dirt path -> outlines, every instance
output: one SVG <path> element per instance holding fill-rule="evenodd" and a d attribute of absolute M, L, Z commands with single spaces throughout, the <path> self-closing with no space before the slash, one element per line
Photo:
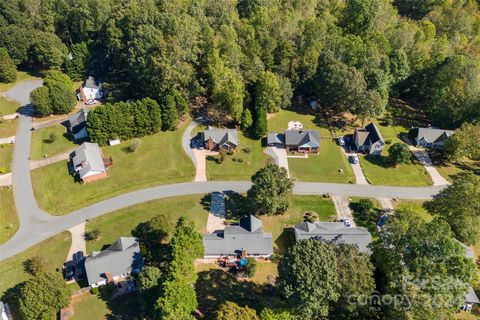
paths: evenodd
<path fill-rule="evenodd" d="M 30 160 L 30 170 L 32 170 L 45 166 L 61 161 L 69 159 L 69 155 L 77 148 L 72 148 L 68 150 L 50 157 L 38 160 Z"/>
<path fill-rule="evenodd" d="M 433 182 L 433 185 L 436 186 L 448 185 L 451 183 L 445 179 L 438 171 L 433 164 L 428 154 L 425 150 L 412 146 L 408 146 L 413 154 L 419 161 L 424 167 L 431 177 Z"/>
<path fill-rule="evenodd" d="M 86 244 L 84 236 L 85 230 L 85 222 L 83 222 L 67 230 L 71 233 L 72 237 L 72 241 L 70 249 L 67 258 L 66 256 L 66 261 L 74 260 L 74 256 L 78 254 L 80 252 L 82 252 L 82 256 L 86 256 Z"/>
<path fill-rule="evenodd" d="M 343 219 L 347 218 L 350 220 L 351 224 L 352 227 L 356 227 L 356 224 L 353 218 L 352 212 L 349 206 L 349 202 L 348 197 L 344 196 L 331 196 L 333 202 L 336 210 L 338 220 L 339 219 Z"/>
<path fill-rule="evenodd" d="M 64 115 L 60 116 L 57 116 L 47 120 L 43 120 L 36 122 L 34 122 L 33 127 L 36 129 L 40 129 L 60 124 L 68 119 L 68 115 Z"/>

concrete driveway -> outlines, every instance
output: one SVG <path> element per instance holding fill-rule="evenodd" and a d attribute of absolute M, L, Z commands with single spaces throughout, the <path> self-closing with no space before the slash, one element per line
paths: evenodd
<path fill-rule="evenodd" d="M 419 161 L 424 167 L 427 172 L 431 177 L 433 182 L 433 185 L 436 186 L 448 185 L 451 183 L 443 177 L 438 171 L 433 164 L 428 154 L 425 150 L 413 146 L 409 146 L 410 149 L 415 158 L 417 158 Z"/>
<path fill-rule="evenodd" d="M 288 164 L 288 159 L 286 150 L 282 148 L 272 147 L 267 147 L 264 151 L 264 153 L 272 157 L 272 158 L 277 165 L 286 169 L 289 176 L 290 176 Z"/>
<path fill-rule="evenodd" d="M 348 151 L 346 146 L 342 146 L 341 148 L 349 163 L 350 164 L 356 179 L 356 184 L 364 185 L 368 185 L 369 184 L 365 176 L 362 168 L 360 164 L 361 163 L 355 164 L 350 162 L 349 157 L 356 154 Z"/>
<path fill-rule="evenodd" d="M 85 221 L 67 230 L 71 233 L 72 239 L 72 241 L 70 249 L 68 254 L 66 258 L 66 261 L 74 260 L 75 256 L 76 258 L 80 252 L 81 252 L 83 256 L 86 256 L 86 243 L 84 235 L 85 233 Z"/>
<path fill-rule="evenodd" d="M 333 195 L 331 198 L 336 210 L 337 215 L 337 219 L 343 219 L 347 218 L 350 222 L 352 227 L 356 227 L 356 224 L 353 217 L 352 212 L 349 206 L 349 200 L 348 196 L 342 196 Z"/>

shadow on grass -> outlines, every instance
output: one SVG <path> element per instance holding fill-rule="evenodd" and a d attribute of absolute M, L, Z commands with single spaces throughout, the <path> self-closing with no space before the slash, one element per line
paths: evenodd
<path fill-rule="evenodd" d="M 112 299 L 112 296 L 115 290 L 115 286 L 110 285 L 100 286 L 100 292 L 99 296 L 106 304 L 111 313 L 105 318 L 109 320 L 126 319 L 143 319 L 141 312 L 141 308 L 137 292 L 132 292 L 122 296 Z"/>
<path fill-rule="evenodd" d="M 227 301 L 231 301 L 243 306 L 247 305 L 255 309 L 259 312 L 266 307 L 273 308 L 277 308 L 283 304 L 279 297 L 275 294 L 274 289 L 270 284 L 258 284 L 248 281 L 239 281 L 232 275 L 221 270 L 216 269 L 207 271 L 200 272 L 195 287 L 199 304 L 199 308 L 204 315 L 206 319 L 212 319 L 222 303 Z"/>
<path fill-rule="evenodd" d="M 276 244 L 278 248 L 278 252 L 275 253 L 279 254 L 284 255 L 287 251 L 295 242 L 295 237 L 293 228 L 285 228 L 278 238 L 275 241 Z"/>
<path fill-rule="evenodd" d="M 364 159 L 372 164 L 379 166 L 383 168 L 393 168 L 392 164 L 391 163 L 387 157 L 379 155 L 367 155 L 369 156 L 365 156 Z"/>
<path fill-rule="evenodd" d="M 370 233 L 375 234 L 376 232 L 376 228 L 377 222 L 384 212 L 381 209 L 374 207 L 373 202 L 368 199 L 361 199 L 358 201 L 351 202 L 349 206 L 352 211 L 353 215 L 355 221 L 358 226 L 366 228 Z M 365 202 L 368 203 L 368 207 L 364 205 Z"/>
<path fill-rule="evenodd" d="M 229 220 L 237 220 L 244 215 L 249 213 L 250 208 L 246 196 L 232 191 L 227 191 L 224 193 L 228 196 L 225 198 L 226 204 L 226 218 Z"/>

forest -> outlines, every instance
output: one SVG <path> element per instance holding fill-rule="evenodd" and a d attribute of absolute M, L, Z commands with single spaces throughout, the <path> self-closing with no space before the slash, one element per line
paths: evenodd
<path fill-rule="evenodd" d="M 54 69 L 63 71 L 74 80 L 84 80 L 87 75 L 94 75 L 108 82 L 111 101 L 150 98 L 162 103 L 166 97 L 175 95 L 186 101 L 205 96 L 210 111 L 244 128 L 252 126 L 253 136 L 262 136 L 265 132 L 265 113 L 288 107 L 296 98 L 316 99 L 322 111 L 337 113 L 348 111 L 362 119 L 383 114 L 390 97 L 400 98 L 422 109 L 434 125 L 454 129 L 466 122 L 476 122 L 480 117 L 480 24 L 479 1 L 471 0 L 215 0 L 0 0 L 0 47 L 4 48 L 0 70 L 15 68 L 34 70 Z M 4 77 L 12 77 L 11 69 Z"/>

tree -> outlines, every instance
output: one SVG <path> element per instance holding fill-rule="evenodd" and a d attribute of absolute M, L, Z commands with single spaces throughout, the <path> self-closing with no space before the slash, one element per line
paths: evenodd
<path fill-rule="evenodd" d="M 59 275 L 48 273 L 41 273 L 26 281 L 20 290 L 19 311 L 23 319 L 37 319 L 48 320 L 52 319 L 61 308 L 68 306 L 70 299 L 70 291 L 66 286 L 65 282 Z"/>
<path fill-rule="evenodd" d="M 162 117 L 162 130 L 166 131 L 168 130 L 172 130 L 170 131 L 176 130 L 178 122 L 177 107 L 175 99 L 176 98 L 172 95 L 167 95 L 164 99 L 163 103 L 161 105 L 162 113 L 161 111 Z"/>
<path fill-rule="evenodd" d="M 403 143 L 395 143 L 390 147 L 388 151 L 389 155 L 389 160 L 392 165 L 396 166 L 399 164 L 403 163 L 407 163 L 411 158 L 411 153 L 408 147 L 408 146 Z"/>
<path fill-rule="evenodd" d="M 289 306 L 295 315 L 306 319 L 310 319 L 328 316 L 328 306 L 339 299 L 341 287 L 337 273 L 337 261 L 332 247 L 318 240 L 309 239 L 297 242 L 291 247 L 280 261 L 278 268 L 279 275 L 278 276 L 277 285 L 280 292 L 287 300 Z"/>
<path fill-rule="evenodd" d="M 250 110 L 246 108 L 246 109 L 243 110 L 241 120 L 241 126 L 242 130 L 246 131 L 247 130 L 252 126 L 253 122 L 252 116 Z"/>
<path fill-rule="evenodd" d="M 193 320 L 195 318 L 191 315 L 198 305 L 195 291 L 192 285 L 182 279 L 178 279 L 173 275 L 161 285 L 161 294 L 155 306 L 155 319 L 170 319 L 172 320 L 177 319 Z"/>
<path fill-rule="evenodd" d="M 151 266 L 146 266 L 141 271 L 138 278 L 140 302 L 146 308 L 146 312 L 149 316 L 153 314 L 153 307 L 159 295 L 159 287 L 162 274 L 161 270 L 159 268 Z"/>
<path fill-rule="evenodd" d="M 6 83 L 15 82 L 15 81 L 17 77 L 16 71 L 17 72 L 15 64 L 11 58 L 10 57 L 6 49 L 0 47 L 0 82 Z"/>
<path fill-rule="evenodd" d="M 66 60 L 65 65 L 66 72 L 70 77 L 72 79 L 77 81 L 84 80 L 87 74 L 87 65 L 89 57 L 89 51 L 86 42 L 80 42 L 82 43 L 77 43 L 72 46 L 72 58 Z"/>
<path fill-rule="evenodd" d="M 73 110 L 76 103 L 76 97 L 75 92 L 64 83 L 60 82 L 55 82 L 48 86 L 52 112 L 56 114 L 66 114 Z"/>
<path fill-rule="evenodd" d="M 251 133 L 252 137 L 256 139 L 260 139 L 266 135 L 268 130 L 267 113 L 265 106 L 259 104 L 255 104 L 254 106 L 253 123 L 251 129 Z"/>
<path fill-rule="evenodd" d="M 293 181 L 288 176 L 286 169 L 270 162 L 268 162 L 265 167 L 256 172 L 251 178 L 252 186 L 247 193 L 247 197 L 252 206 L 254 211 L 258 214 L 265 214 L 269 215 L 283 213 L 287 210 L 289 205 L 288 200 L 288 196 L 292 193 L 293 187 Z"/>
<path fill-rule="evenodd" d="M 259 320 L 255 310 L 250 308 L 247 306 L 241 307 L 237 304 L 233 302 L 227 301 L 222 304 L 217 312 L 216 317 L 217 320 L 232 320 L 236 319 L 243 320 Z"/>
<path fill-rule="evenodd" d="M 292 86 L 290 81 L 287 77 L 279 76 L 278 79 L 280 91 L 280 106 L 282 109 L 286 109 L 290 107 L 291 106 L 291 102 L 293 95 L 293 91 Z"/>
<path fill-rule="evenodd" d="M 453 183 L 443 190 L 432 200 L 426 203 L 425 206 L 429 212 L 436 214 L 448 223 L 457 239 L 469 245 L 476 244 L 480 239 L 480 178 L 471 173 L 458 176 L 453 180 Z"/>
<path fill-rule="evenodd" d="M 268 71 L 263 71 L 260 75 L 256 84 L 255 93 L 255 105 L 264 107 L 266 111 L 270 113 L 274 112 L 278 112 L 282 102 L 282 94 L 279 81 L 278 76 L 272 72 Z M 286 95 L 288 96 L 288 92 Z"/>
<path fill-rule="evenodd" d="M 43 272 L 45 272 L 46 267 L 45 266 L 45 260 L 43 256 L 38 255 L 26 260 L 24 263 L 24 267 L 25 271 L 31 275 L 35 276 Z"/>
<path fill-rule="evenodd" d="M 443 149 L 444 153 L 448 159 L 454 161 L 458 161 L 463 158 L 467 158 L 471 159 L 476 160 L 480 159 L 480 125 L 465 122 L 461 127 L 456 130 L 454 135 L 449 138 L 446 142 Z"/>
<path fill-rule="evenodd" d="M 59 68 L 63 63 L 67 55 L 68 51 L 66 47 L 56 35 L 51 33 L 37 31 L 35 34 L 34 41 L 30 49 L 30 53 L 29 55 L 34 65 L 39 68 Z"/>
<path fill-rule="evenodd" d="M 172 220 L 170 215 L 161 213 L 157 215 L 148 221 L 143 223 L 140 223 L 132 232 L 133 235 L 138 238 L 145 242 L 149 245 L 159 245 L 163 243 L 167 243 L 171 238 L 173 234 L 175 228 L 175 224 Z"/>
<path fill-rule="evenodd" d="M 376 25 L 376 20 L 380 6 L 380 0 L 351 0 L 347 2 L 347 6 L 345 11 L 344 24 L 347 31 L 354 34 L 366 34 L 373 31 Z"/>
<path fill-rule="evenodd" d="M 268 308 L 264 308 L 261 312 L 260 315 L 260 319 L 263 320 L 292 320 L 294 319 L 292 315 L 291 315 L 286 311 L 279 312 L 275 312 Z"/>
<path fill-rule="evenodd" d="M 46 87 L 42 86 L 32 91 L 30 95 L 31 102 L 37 113 L 41 116 L 47 116 L 53 113 L 53 112 L 50 99 L 49 89 Z"/>
<path fill-rule="evenodd" d="M 204 256 L 204 249 L 202 237 L 200 233 L 196 230 L 195 225 L 193 221 L 182 216 L 177 222 L 171 243 L 174 259 L 177 252 L 186 252 L 189 258 L 190 257 L 192 262 L 196 259 Z"/>
<path fill-rule="evenodd" d="M 61 72 L 62 71 L 54 70 L 50 70 L 46 72 L 45 73 L 45 77 L 43 83 L 43 85 L 49 88 L 55 84 L 56 83 L 62 83 L 72 91 L 74 91 L 74 86 L 73 82 L 68 75 Z"/>

